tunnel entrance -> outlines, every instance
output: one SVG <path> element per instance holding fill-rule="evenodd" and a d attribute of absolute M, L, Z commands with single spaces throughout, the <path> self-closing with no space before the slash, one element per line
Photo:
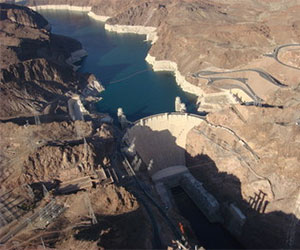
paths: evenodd
<path fill-rule="evenodd" d="M 206 249 L 243 249 L 242 245 L 226 230 L 218 223 L 210 223 L 203 213 L 200 211 L 193 201 L 185 192 L 180 186 L 178 186 L 170 189 L 176 206 L 183 217 L 190 222 L 190 224 L 201 246 L 202 246 Z"/>

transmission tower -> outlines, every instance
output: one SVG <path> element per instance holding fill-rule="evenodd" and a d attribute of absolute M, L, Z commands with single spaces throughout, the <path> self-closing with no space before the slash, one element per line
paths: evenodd
<path fill-rule="evenodd" d="M 41 124 L 39 116 L 37 113 L 34 113 L 35 126 L 36 125 L 40 125 Z"/>
<path fill-rule="evenodd" d="M 89 215 L 92 220 L 92 224 L 96 224 L 98 223 L 92 207 L 89 196 L 86 192 L 84 198 L 84 199 L 86 207 L 87 207 L 89 214 Z"/>
<path fill-rule="evenodd" d="M 47 189 L 44 184 L 42 184 L 43 192 L 43 196 L 46 197 L 50 194 L 49 193 Z"/>
<path fill-rule="evenodd" d="M 0 212 L 0 227 L 2 227 L 7 224 L 8 224 L 8 221 L 6 220 L 4 215 Z"/>
<path fill-rule="evenodd" d="M 35 196 L 33 191 L 31 187 L 29 186 L 31 185 L 26 184 L 25 183 L 24 188 L 26 191 L 30 199 L 34 200 Z"/>

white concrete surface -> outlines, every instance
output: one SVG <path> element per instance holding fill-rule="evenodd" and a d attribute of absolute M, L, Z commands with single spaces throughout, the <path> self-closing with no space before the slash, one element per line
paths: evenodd
<path fill-rule="evenodd" d="M 54 10 L 66 10 L 75 11 L 86 12 L 90 12 L 91 10 L 91 6 L 78 6 L 70 5 L 64 4 L 66 5 L 43 5 L 27 6 L 30 8 L 36 11 L 41 10 L 49 9 Z"/>
<path fill-rule="evenodd" d="M 98 15 L 91 11 L 89 11 L 88 13 L 88 17 L 89 16 L 94 19 L 101 22 L 106 22 L 110 17 L 111 16 L 106 16 Z"/>
<path fill-rule="evenodd" d="M 152 44 L 156 42 L 158 38 L 156 31 L 156 27 L 146 26 L 134 25 L 115 25 L 105 24 L 105 28 L 106 30 L 115 32 L 120 33 L 131 33 L 143 35 L 146 35 L 146 39 L 147 41 L 151 41 Z"/>
<path fill-rule="evenodd" d="M 129 145 L 136 137 L 135 142 L 136 150 L 144 162 L 147 166 L 152 158 L 154 163 L 152 170 L 149 171 L 151 175 L 158 171 L 171 166 L 181 165 L 185 166 L 185 149 L 187 133 L 195 126 L 199 125 L 203 120 L 201 117 L 189 114 L 175 113 L 164 113 L 144 118 L 136 122 L 134 126 L 128 129 L 124 137 Z"/>

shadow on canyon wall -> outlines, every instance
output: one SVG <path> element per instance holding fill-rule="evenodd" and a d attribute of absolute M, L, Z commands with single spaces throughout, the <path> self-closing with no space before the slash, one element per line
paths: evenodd
<path fill-rule="evenodd" d="M 248 200 L 244 200 L 241 191 L 241 181 L 234 175 L 219 171 L 214 161 L 207 155 L 198 155 L 194 158 L 185 151 L 186 163 L 190 171 L 219 202 L 221 206 L 221 210 L 224 216 L 225 224 L 227 219 L 224 211 L 231 203 L 235 204 L 246 215 L 247 219 L 240 236 L 238 240 L 247 248 L 291 249 L 300 248 L 300 220 L 293 214 L 287 214 L 281 211 L 266 212 L 268 205 L 268 201 L 265 194 L 261 191 L 255 193 Z M 151 232 L 151 224 L 143 210 L 140 208 L 132 212 L 111 216 L 96 214 L 98 224 L 76 228 L 74 236 L 76 239 L 84 241 L 92 241 L 96 244 L 105 248 L 140 249 L 150 245 L 153 237 L 149 232 Z M 165 155 L 169 152 L 182 152 L 184 149 L 176 145 L 176 138 L 168 131 L 154 131 L 147 127 L 144 134 L 140 133 L 141 138 L 147 141 L 140 144 L 151 149 L 147 152 L 143 152 L 148 159 L 150 155 L 158 152 L 162 155 L 156 159 L 162 163 L 173 162 L 172 157 Z M 137 169 L 139 179 L 144 178 L 148 175 L 144 165 L 144 168 Z M 150 141 L 156 137 L 156 145 Z M 160 232 L 160 237 L 164 237 L 162 232 Z M 127 179 L 134 179 L 127 175 Z M 159 147 L 164 147 L 161 151 Z"/>
<path fill-rule="evenodd" d="M 136 210 L 131 212 L 118 215 L 102 215 L 96 214 L 96 216 L 98 223 L 94 225 L 86 227 L 78 227 L 74 230 L 78 231 L 74 234 L 74 238 L 78 240 L 88 241 L 92 241 L 97 242 L 97 245 L 105 248 L 106 249 L 146 249 L 147 243 L 145 242 L 149 241 L 148 245 L 151 245 L 151 237 L 147 235 L 147 231 L 149 231 L 150 224 L 145 218 L 140 208 Z"/>
<path fill-rule="evenodd" d="M 204 184 L 204 186 L 209 192 L 215 196 L 220 203 L 222 207 L 228 206 L 231 202 L 237 205 L 247 217 L 246 223 L 243 228 L 241 236 L 239 240 L 246 248 L 254 248 L 291 249 L 300 248 L 300 220 L 293 214 L 287 214 L 281 211 L 277 211 L 266 213 L 265 211 L 269 203 L 266 198 L 266 194 L 260 190 L 247 200 L 244 200 L 241 193 L 241 181 L 234 175 L 219 171 L 214 161 L 207 155 L 198 155 L 194 158 L 186 152 L 186 158 L 187 166 L 198 166 L 189 168 L 191 173 L 200 181 Z"/>
<path fill-rule="evenodd" d="M 214 161 L 207 155 L 199 155 L 192 157 L 189 153 L 185 152 L 186 166 L 198 166 L 196 167 L 189 167 L 190 171 L 204 186 L 219 202 L 224 216 L 225 224 L 227 219 L 224 212 L 226 208 L 232 203 L 236 205 L 246 215 L 247 219 L 240 236 L 238 240 L 247 248 L 256 248 L 291 249 L 300 248 L 300 220 L 293 214 L 287 214 L 281 211 L 266 212 L 269 202 L 265 193 L 261 189 L 246 200 L 242 197 L 241 184 L 239 179 L 234 175 L 219 171 Z M 136 139 L 145 141 L 142 143 L 136 143 L 136 148 L 138 152 L 140 147 L 147 147 L 149 150 L 142 149 L 140 156 L 144 159 L 149 160 L 151 154 L 156 156 L 152 158 L 165 167 L 175 165 L 174 162 L 181 158 L 177 156 L 184 150 L 176 144 L 176 139 L 168 130 L 154 131 L 148 127 L 142 131 L 144 132 L 139 131 Z M 140 168 L 146 175 L 145 168 Z M 153 168 L 157 168 L 156 163 Z"/>

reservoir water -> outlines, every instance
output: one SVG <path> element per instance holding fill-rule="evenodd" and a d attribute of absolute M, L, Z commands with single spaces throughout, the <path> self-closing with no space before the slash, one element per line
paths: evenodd
<path fill-rule="evenodd" d="M 129 120 L 133 121 L 146 116 L 158 113 L 174 111 L 175 96 L 179 96 L 183 102 L 187 104 L 187 108 L 189 112 L 194 112 L 193 96 L 186 94 L 178 87 L 172 74 L 167 72 L 153 72 L 151 66 L 145 62 L 145 58 L 150 48 L 150 43 L 144 41 L 145 36 L 130 34 L 121 34 L 105 31 L 103 23 L 94 20 L 87 15 L 83 13 L 64 11 L 44 10 L 39 12 L 49 21 L 52 26 L 52 32 L 74 38 L 80 41 L 89 54 L 83 61 L 81 65 L 80 71 L 93 73 L 101 82 L 105 86 L 106 90 L 101 93 L 102 99 L 97 105 L 98 111 L 108 113 L 114 117 L 116 116 L 117 108 L 122 107 Z M 190 221 L 192 227 L 199 241 L 206 249 L 223 248 L 242 248 L 220 225 L 211 225 L 190 199 L 178 188 L 172 190 L 178 208 L 183 216 Z"/>
<path fill-rule="evenodd" d="M 193 112 L 194 108 L 192 96 L 185 93 L 177 86 L 173 74 L 169 72 L 153 72 L 151 66 L 145 62 L 145 58 L 151 46 L 149 42 L 145 42 L 145 36 L 132 34 L 120 34 L 104 30 L 104 24 L 91 18 L 87 14 L 75 12 L 52 10 L 44 10 L 39 12 L 49 21 L 52 26 L 52 32 L 74 38 L 81 42 L 83 46 L 88 52 L 88 56 L 83 60 L 82 65 L 79 71 L 93 73 L 99 79 L 106 89 L 101 95 L 103 99 L 97 104 L 98 111 L 108 113 L 115 116 L 118 108 L 122 107 L 129 120 L 133 121 L 146 116 L 163 112 L 169 112 L 174 111 L 174 102 L 176 96 L 180 96 L 181 100 L 187 104 L 187 108 L 189 112 Z"/>

